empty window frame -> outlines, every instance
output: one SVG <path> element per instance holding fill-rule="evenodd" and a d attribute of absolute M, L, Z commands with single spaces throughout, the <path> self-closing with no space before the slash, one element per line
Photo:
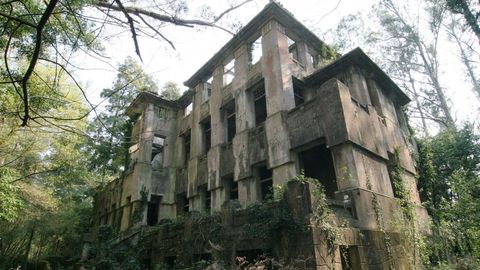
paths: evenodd
<path fill-rule="evenodd" d="M 236 133 L 236 117 L 235 104 L 235 100 L 233 100 L 226 104 L 223 108 L 227 126 L 227 142 L 231 142 Z"/>
<path fill-rule="evenodd" d="M 204 185 L 198 188 L 200 188 L 200 194 L 203 201 L 202 203 L 202 207 L 206 213 L 210 213 L 211 209 L 211 192 L 208 190 L 207 185 Z"/>
<path fill-rule="evenodd" d="M 249 52 L 248 50 L 249 56 L 249 60 L 250 66 L 252 66 L 259 62 L 261 60 L 262 54 L 262 36 L 261 36 L 258 38 L 249 45 Z"/>
<path fill-rule="evenodd" d="M 298 106 L 304 103 L 305 101 L 305 89 L 302 85 L 301 81 L 295 78 L 293 78 L 293 87 L 295 103 L 295 106 Z"/>
<path fill-rule="evenodd" d="M 160 135 L 156 134 L 153 136 L 152 147 L 151 162 L 153 169 L 161 168 L 163 165 L 163 159 L 164 141 L 164 137 Z"/>
<path fill-rule="evenodd" d="M 255 122 L 257 126 L 265 121 L 267 117 L 266 99 L 265 92 L 264 82 L 262 80 L 262 83 L 261 83 L 256 86 L 251 90 L 252 92 L 254 102 L 255 118 Z"/>
<path fill-rule="evenodd" d="M 238 182 L 234 181 L 233 176 L 234 175 L 230 175 L 223 178 L 223 181 L 225 189 L 226 200 L 238 200 L 238 195 L 239 197 L 238 190 Z"/>
<path fill-rule="evenodd" d="M 337 186 L 333 160 L 330 150 L 323 144 L 311 148 L 299 153 L 300 168 L 304 171 L 305 176 L 319 180 L 319 181 L 324 187 L 327 198 L 333 199 L 336 192 L 338 188 Z"/>
<path fill-rule="evenodd" d="M 184 158 L 185 156 L 184 162 L 184 166 L 187 166 L 188 162 L 190 158 L 191 142 L 191 133 L 189 129 L 187 132 L 186 132 L 182 135 L 183 139 L 184 151 Z"/>
<path fill-rule="evenodd" d="M 273 186 L 272 171 L 269 169 L 264 165 L 257 167 L 257 175 L 259 183 L 260 191 L 261 201 L 264 201 L 273 198 Z"/>
<path fill-rule="evenodd" d="M 208 152 L 211 146 L 211 122 L 210 118 L 207 119 L 201 122 L 201 129 L 203 133 L 203 137 L 204 151 L 205 155 Z"/>
<path fill-rule="evenodd" d="M 183 215 L 189 212 L 189 200 L 187 196 L 186 192 L 184 192 L 177 195 L 177 201 L 176 199 L 177 205 L 177 215 Z"/>
<path fill-rule="evenodd" d="M 193 102 L 190 102 L 184 109 L 184 116 L 187 116 L 192 112 L 193 108 Z"/>
<path fill-rule="evenodd" d="M 208 101 L 211 95 L 212 88 L 213 76 L 210 76 L 206 81 L 204 84 L 204 89 L 202 95 L 202 102 L 204 102 Z"/>
<path fill-rule="evenodd" d="M 223 82 L 223 86 L 226 86 L 232 82 L 235 75 L 235 68 L 234 70 L 235 59 L 233 59 L 225 65 L 224 66 Z"/>
<path fill-rule="evenodd" d="M 298 58 L 297 45 L 295 41 L 289 37 L 287 35 L 287 40 L 289 53 L 291 58 L 296 61 L 298 62 Z"/>
<path fill-rule="evenodd" d="M 147 217 L 147 224 L 150 226 L 152 226 L 158 223 L 159 219 L 160 202 L 162 197 L 157 195 L 151 195 L 151 198 L 149 204 L 148 202 Z"/>

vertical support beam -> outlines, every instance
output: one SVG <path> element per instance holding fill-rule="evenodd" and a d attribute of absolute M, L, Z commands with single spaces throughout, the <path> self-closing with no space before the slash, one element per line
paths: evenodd
<path fill-rule="evenodd" d="M 265 79 L 265 86 L 267 105 L 267 112 L 269 116 L 281 111 L 287 111 L 295 107 L 294 94 L 293 89 L 292 74 L 290 68 L 292 64 L 288 49 L 288 41 L 284 27 L 274 20 L 270 20 L 262 29 L 262 72 Z"/>
<path fill-rule="evenodd" d="M 268 154 L 268 167 L 273 170 L 273 185 L 280 185 L 284 183 L 294 176 L 297 172 L 296 167 L 290 152 L 290 143 L 288 129 L 286 123 L 287 111 L 295 107 L 292 74 L 290 68 L 292 64 L 288 49 L 288 39 L 285 33 L 284 27 L 274 20 L 270 20 L 262 29 L 262 71 L 265 81 L 265 88 L 267 104 L 267 118 L 265 126 L 267 136 Z"/>

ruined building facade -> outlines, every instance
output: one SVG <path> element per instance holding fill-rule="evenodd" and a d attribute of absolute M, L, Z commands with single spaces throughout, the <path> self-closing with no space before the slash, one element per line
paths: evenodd
<path fill-rule="evenodd" d="M 141 93 L 127 109 L 127 114 L 136 119 L 132 134 L 131 161 L 125 176 L 108 184 L 97 194 L 95 202 L 95 225 L 111 225 L 118 233 L 120 240 L 133 237 L 149 245 L 145 259 L 149 264 L 160 263 L 172 265 L 181 261 L 193 261 L 199 258 L 211 258 L 216 242 L 206 238 L 195 246 L 186 247 L 184 238 L 196 234 L 188 222 L 195 213 L 205 216 L 223 213 L 217 222 L 229 228 L 230 235 L 242 229 L 242 224 L 260 222 L 250 220 L 245 213 L 253 205 L 266 205 L 276 212 L 275 200 L 285 200 L 295 220 L 306 224 L 305 229 L 292 239 L 292 232 L 281 228 L 267 241 L 261 241 L 245 232 L 234 243 L 225 243 L 220 249 L 226 249 L 230 258 L 243 254 L 249 255 L 267 252 L 278 260 L 292 260 L 301 255 L 311 269 L 326 269 L 332 264 L 345 268 L 346 261 L 355 266 L 351 269 L 387 269 L 394 262 L 401 269 L 408 264 L 399 247 L 400 238 L 392 221 L 399 212 L 397 188 L 393 183 L 392 168 L 400 168 L 401 178 L 408 195 L 419 224 L 427 220 L 426 212 L 420 205 L 415 179 L 416 170 L 406 121 L 401 109 L 410 100 L 388 76 L 358 48 L 340 57 L 278 4 L 271 2 L 215 55 L 184 83 L 190 89 L 177 101 L 168 101 L 148 92 Z M 328 204 L 336 217 L 340 234 L 334 247 L 329 248 L 319 226 L 308 224 L 313 210 L 311 192 L 305 192 L 305 183 L 288 182 L 302 174 L 317 179 L 323 185 Z M 184 223 L 167 232 L 153 229 L 181 217 Z M 283 199 L 276 197 L 281 190 L 283 186 Z"/>

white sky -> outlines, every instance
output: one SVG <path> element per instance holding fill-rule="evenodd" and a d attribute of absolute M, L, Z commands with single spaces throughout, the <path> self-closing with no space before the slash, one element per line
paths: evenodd
<path fill-rule="evenodd" d="M 162 33 L 174 43 L 177 50 L 173 50 L 164 40 L 154 40 L 150 38 L 139 38 L 139 44 L 144 62 L 142 63 L 143 69 L 155 79 L 160 87 L 167 81 L 174 81 L 184 89 L 183 82 L 186 80 L 220 49 L 232 36 L 220 30 L 211 28 L 190 28 L 175 26 L 169 26 L 162 29 Z M 86 69 L 75 72 L 84 83 L 88 92 L 89 97 L 94 104 L 100 102 L 99 93 L 104 88 L 110 87 L 117 73 L 115 67 L 130 55 L 138 60 L 135 54 L 130 32 L 126 31 L 121 35 L 114 36 L 104 43 L 106 59 L 98 61 L 88 56 L 80 56 L 75 59 L 76 64 Z M 335 26 L 343 16 L 361 11 L 369 10 L 374 0 L 283 0 L 279 2 L 309 29 L 322 29 L 319 31 L 325 31 Z M 447 93 L 454 105 L 453 114 L 459 119 L 469 119 L 475 121 L 479 114 L 478 107 L 478 99 L 469 91 L 456 91 L 460 88 L 471 87 L 465 84 L 461 67 L 447 57 L 446 61 L 449 62 L 442 81 L 448 89 Z M 245 25 L 252 18 L 267 4 L 269 0 L 254 0 L 229 15 L 239 20 Z M 200 6 L 209 5 L 218 13 L 227 8 L 227 1 L 199 0 L 191 0 L 189 4 L 190 13 L 195 14 Z"/>

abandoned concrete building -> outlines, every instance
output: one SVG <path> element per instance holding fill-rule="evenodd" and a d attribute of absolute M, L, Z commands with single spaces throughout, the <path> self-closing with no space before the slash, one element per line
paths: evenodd
<path fill-rule="evenodd" d="M 393 263 L 397 269 L 408 269 L 408 259 L 401 247 L 402 238 L 393 222 L 401 211 L 398 201 L 401 195 L 412 204 L 419 230 L 425 230 L 428 217 L 420 202 L 415 179 L 416 172 L 408 128 L 401 109 L 410 100 L 389 77 L 358 48 L 339 56 L 276 2 L 271 2 L 193 75 L 184 83 L 189 89 L 179 100 L 167 101 L 150 92 L 142 92 L 127 109 L 127 114 L 136 119 L 132 134 L 131 161 L 124 176 L 109 183 L 98 192 L 95 199 L 95 226 L 110 225 L 117 233 L 117 242 L 134 240 L 143 244 L 144 258 L 148 265 L 163 264 L 171 267 L 180 263 L 191 263 L 201 259 L 221 259 L 228 261 L 244 255 L 250 260 L 263 252 L 284 263 L 302 264 L 301 269 L 356 269 L 389 269 Z M 300 174 L 314 179 L 323 185 L 328 208 L 333 212 L 336 236 L 331 243 L 323 226 L 311 220 L 316 207 L 311 185 L 298 180 Z M 391 168 L 400 168 L 402 184 L 408 192 L 399 195 Z"/>

